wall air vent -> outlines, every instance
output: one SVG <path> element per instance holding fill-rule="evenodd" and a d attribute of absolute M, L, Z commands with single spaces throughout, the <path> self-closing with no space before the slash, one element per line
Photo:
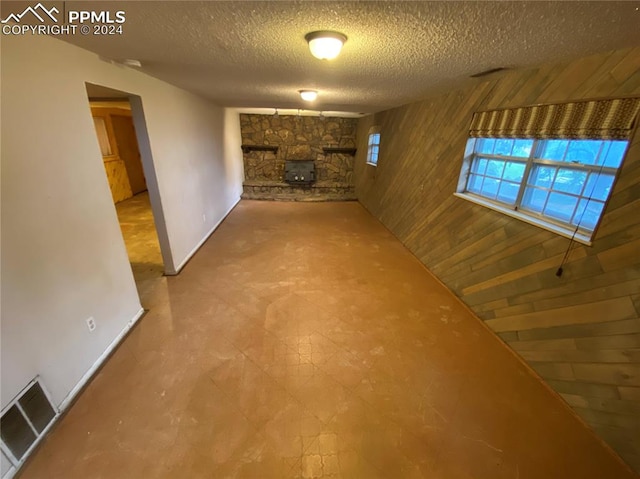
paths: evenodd
<path fill-rule="evenodd" d="M 490 69 L 470 75 L 471 78 L 478 78 L 502 71 L 506 70 L 509 68 L 501 67 L 498 67 Z"/>
<path fill-rule="evenodd" d="M 38 378 L 34 378 L 27 386 L 2 412 L 0 423 L 1 446 L 3 455 L 8 458 L 13 467 L 17 469 L 22 463 L 30 451 L 43 436 L 56 417 L 58 412 L 52 404 L 48 395 Z"/>

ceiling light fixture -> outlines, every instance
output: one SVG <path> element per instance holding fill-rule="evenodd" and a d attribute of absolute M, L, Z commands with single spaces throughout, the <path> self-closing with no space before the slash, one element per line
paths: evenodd
<path fill-rule="evenodd" d="M 317 31 L 308 33 L 305 37 L 312 55 L 316 58 L 330 60 L 336 58 L 339 54 L 343 45 L 347 40 L 346 36 L 338 32 L 328 31 Z"/>
<path fill-rule="evenodd" d="M 317 91 L 313 90 L 299 90 L 299 93 L 302 99 L 306 101 L 312 102 L 312 101 L 316 100 L 318 93 Z"/>

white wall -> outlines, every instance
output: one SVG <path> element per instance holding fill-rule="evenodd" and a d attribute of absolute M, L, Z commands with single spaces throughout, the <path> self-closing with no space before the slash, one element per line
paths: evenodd
<path fill-rule="evenodd" d="M 1 183 L 2 280 L 1 315 L 2 403 L 3 408 L 37 373 L 41 375 L 56 404 L 60 404 L 141 309 L 102 163 L 87 100 L 85 81 L 141 96 L 173 264 L 179 266 L 240 198 L 243 168 L 225 132 L 226 111 L 212 103 L 136 71 L 101 61 L 96 55 L 52 38 L 28 35 L 19 37 L 3 36 L 1 56 L 1 148 L 2 172 Z M 99 327 L 90 334 L 84 320 L 93 315 Z"/>
<path fill-rule="evenodd" d="M 224 138 L 225 158 L 225 169 L 228 183 L 237 185 L 236 193 L 239 197 L 243 192 L 242 184 L 244 177 L 244 166 L 242 149 L 239 146 L 242 142 L 239 113 L 236 109 L 226 108 L 225 113 Z"/>

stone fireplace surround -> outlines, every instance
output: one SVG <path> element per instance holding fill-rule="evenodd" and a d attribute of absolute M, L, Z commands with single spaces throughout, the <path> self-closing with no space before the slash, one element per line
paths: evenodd
<path fill-rule="evenodd" d="M 353 165 L 356 143 L 357 118 L 351 118 L 274 115 L 240 114 L 240 120 L 245 178 L 243 198 L 248 199 L 307 201 L 356 200 L 353 176 Z M 292 185 L 285 182 L 285 164 L 286 160 L 314 160 L 317 181 L 308 186 Z"/>

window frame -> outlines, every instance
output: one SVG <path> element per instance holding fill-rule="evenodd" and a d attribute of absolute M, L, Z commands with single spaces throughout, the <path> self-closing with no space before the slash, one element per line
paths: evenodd
<path fill-rule="evenodd" d="M 367 140 L 368 138 L 367 151 L 366 164 L 372 166 L 377 167 L 380 154 L 380 146 L 381 132 L 379 126 L 374 126 L 369 129 Z M 371 159 L 373 158 L 374 148 L 375 150 L 375 160 Z M 377 142 L 375 141 L 377 138 Z"/>
<path fill-rule="evenodd" d="M 617 167 L 604 166 L 604 157 L 601 165 L 590 165 L 581 163 L 564 161 L 567 153 L 566 148 L 561 160 L 541 158 L 544 144 L 551 139 L 488 137 L 468 137 L 455 196 L 489 208 L 563 236 L 574 239 L 582 244 L 591 245 L 603 217 L 630 146 L 630 140 L 624 140 L 626 144 L 620 163 Z M 493 159 L 505 162 L 514 162 L 526 164 L 521 179 L 518 185 L 518 192 L 513 204 L 485 197 L 468 189 L 470 176 L 475 162 L 479 158 L 489 160 Z M 475 152 L 478 141 L 485 139 L 532 140 L 533 144 L 529 156 L 516 157 L 509 155 L 488 154 Z M 548 187 L 534 186 L 538 189 L 548 191 L 544 204 L 539 212 L 527 207 L 523 202 L 527 188 L 535 185 L 529 183 L 532 170 L 537 166 L 546 166 L 554 169 L 553 178 Z M 567 223 L 544 214 L 551 192 L 557 192 L 578 198 Z M 580 194 L 553 189 L 559 169 L 587 172 Z M 593 230 L 571 224 L 579 210 L 581 200 L 586 200 L 585 210 L 590 200 L 602 204 L 602 209 Z M 591 173 L 613 177 L 611 190 L 604 201 L 588 195 L 584 195 Z M 504 181 L 504 166 L 499 181 Z M 499 183 L 495 198 L 499 195 L 501 183 Z M 603 154 L 601 145 L 598 155 Z M 601 139 L 606 142 L 611 140 Z"/>

